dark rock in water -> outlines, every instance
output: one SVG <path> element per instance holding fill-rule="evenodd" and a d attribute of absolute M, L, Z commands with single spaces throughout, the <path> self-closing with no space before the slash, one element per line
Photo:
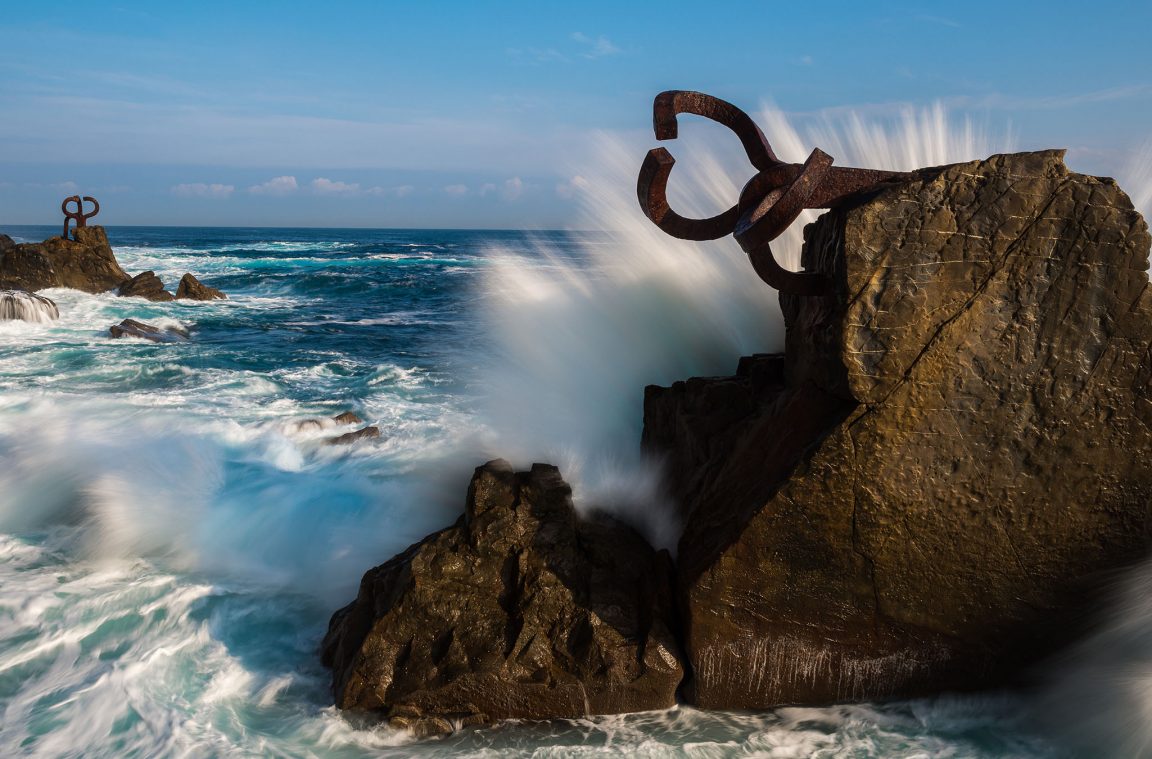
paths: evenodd
<path fill-rule="evenodd" d="M 21 290 L 0 290 L 0 320 L 19 320 L 40 323 L 48 322 L 59 318 L 59 310 L 55 303 L 47 297 Z"/>
<path fill-rule="evenodd" d="M 113 338 L 131 337 L 140 338 L 156 342 L 170 343 L 187 341 L 189 334 L 187 330 L 177 327 L 160 327 L 131 319 L 125 319 L 120 324 L 110 327 L 109 332 Z"/>
<path fill-rule="evenodd" d="M 361 424 L 364 420 L 350 410 L 333 417 L 333 421 L 337 424 L 342 425 Z"/>
<path fill-rule="evenodd" d="M 396 724 L 426 732 L 447 731 L 453 722 L 471 724 L 506 718 L 543 719 L 670 708 L 683 673 L 674 627 L 671 593 L 671 565 L 666 552 L 656 552 L 632 529 L 606 516 L 580 520 L 572 508 L 570 489 L 555 467 L 538 464 L 529 472 L 515 473 L 507 462 L 497 460 L 478 468 L 469 487 L 466 512 L 455 525 L 432 535 L 364 575 L 357 600 L 334 615 L 323 645 L 324 662 L 333 669 L 337 707 L 376 713 Z"/>
<path fill-rule="evenodd" d="M 216 299 L 227 299 L 226 295 L 218 289 L 205 285 L 190 273 L 186 273 L 180 280 L 175 297 L 179 299 L 209 300 Z"/>
<path fill-rule="evenodd" d="M 380 437 L 380 429 L 374 426 L 370 426 L 332 438 L 326 441 L 328 445 L 346 445 L 354 443 L 362 439 Z"/>
<path fill-rule="evenodd" d="M 162 281 L 153 271 L 149 270 L 141 273 L 122 283 L 117 292 L 122 297 L 142 297 L 155 302 L 165 302 L 174 300 L 173 295 L 164 289 Z"/>
<path fill-rule="evenodd" d="M 67 287 L 93 293 L 106 292 L 130 278 L 119 265 L 109 244 L 103 226 L 89 226 L 74 229 L 75 239 L 52 238 L 41 243 L 14 244 L 9 237 L 0 247 L 0 288 L 34 291 L 54 287 Z"/>
<path fill-rule="evenodd" d="M 1114 181 L 1068 173 L 1060 152 L 1048 151 L 926 170 L 823 216 L 805 232 L 804 266 L 830 275 L 834 291 L 826 298 L 781 297 L 788 333 L 785 366 L 734 378 L 692 381 L 646 392 L 646 449 L 670 460 L 687 523 L 679 548 L 679 598 L 693 678 L 687 693 L 702 708 L 742 709 L 881 698 L 1005 683 L 1080 632 L 1100 577 L 1147 556 L 1152 540 L 1152 303 L 1146 271 L 1150 240 L 1146 224 Z"/>

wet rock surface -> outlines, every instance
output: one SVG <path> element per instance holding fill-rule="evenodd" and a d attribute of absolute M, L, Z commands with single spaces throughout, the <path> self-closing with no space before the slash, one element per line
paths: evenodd
<path fill-rule="evenodd" d="M 646 392 L 645 446 L 671 464 L 671 481 L 688 521 L 679 548 L 678 593 L 692 678 L 686 693 L 699 707 L 733 709 L 870 699 L 1003 684 L 1080 633 L 1101 580 L 1147 555 L 1152 537 L 1152 304 L 1146 271 L 1150 240 L 1145 223 L 1113 181 L 1069 173 L 1059 152 L 1047 151 L 927 170 L 824 216 L 806 231 L 805 266 L 832 276 L 833 292 L 824 298 L 781 297 L 788 333 L 782 368 L 761 357 L 737 377 L 696 380 Z M 751 366 L 762 364 L 758 384 Z"/>
<path fill-rule="evenodd" d="M 422 734 L 444 732 L 456 725 L 476 724 L 504 718 L 542 719 L 669 708 L 683 675 L 674 629 L 671 586 L 672 567 L 666 552 L 656 552 L 632 529 L 606 516 L 581 519 L 572 508 L 570 489 L 555 467 L 537 464 L 528 472 L 517 472 L 499 459 L 477 468 L 469 488 L 465 514 L 453 526 L 434 534 L 363 576 L 357 600 L 334 615 L 323 646 L 324 662 L 334 670 L 334 691 L 339 708 L 373 713 Z"/>
<path fill-rule="evenodd" d="M 6 236 L 0 242 L 0 289 L 17 289 L 33 291 L 55 287 L 66 287 L 93 293 L 101 293 L 117 287 L 130 277 L 119 265 L 109 244 L 104 228 L 100 226 L 89 226 L 73 229 L 74 239 L 51 238 L 41 243 L 15 243 Z"/>
<path fill-rule="evenodd" d="M 329 445 L 349 445 L 364 439 L 370 439 L 379 438 L 382 434 L 377 426 L 368 426 L 361 429 L 330 438 L 325 442 Z"/>
<path fill-rule="evenodd" d="M 142 297 L 150 301 L 159 302 L 165 302 L 174 300 L 174 296 L 169 292 L 165 290 L 162 281 L 153 271 L 149 270 L 141 273 L 122 283 L 118 289 L 118 294 L 122 297 Z"/>
<path fill-rule="evenodd" d="M 218 289 L 205 285 L 190 273 L 186 273 L 180 280 L 175 297 L 177 299 L 209 300 L 218 299 L 227 299 L 226 295 Z"/>
<path fill-rule="evenodd" d="M 184 328 L 172 326 L 158 326 L 146 323 L 133 319 L 126 319 L 108 329 L 112 338 L 138 338 L 160 343 L 183 342 L 189 340 L 189 332 Z"/>

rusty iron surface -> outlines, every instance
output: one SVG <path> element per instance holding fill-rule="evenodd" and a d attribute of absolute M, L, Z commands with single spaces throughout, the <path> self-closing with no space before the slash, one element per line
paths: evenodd
<path fill-rule="evenodd" d="M 97 200 L 90 196 L 79 196 L 75 195 L 65 198 L 61 205 L 61 209 L 65 216 L 62 237 L 68 239 L 69 222 L 74 221 L 77 228 L 87 226 L 87 219 L 99 214 L 100 206 Z M 85 215 L 83 211 L 83 202 L 92 202 L 93 210 Z M 69 211 L 69 204 L 75 202 L 75 211 Z"/>
<path fill-rule="evenodd" d="M 738 137 L 751 164 L 759 171 L 742 189 L 737 203 L 722 213 L 706 219 L 684 218 L 668 205 L 667 183 L 676 159 L 663 147 L 651 149 L 642 164 L 636 189 L 642 210 L 660 229 L 677 238 L 700 241 L 715 239 L 732 234 L 748 255 L 755 271 L 767 284 L 782 292 L 800 295 L 822 295 L 829 287 L 824 275 L 808 272 L 791 272 L 778 265 L 769 245 L 807 208 L 832 208 L 851 196 L 889 180 L 908 177 L 907 173 L 831 166 L 834 158 L 816 148 L 802 165 L 780 162 L 762 131 L 748 115 L 734 105 L 703 93 L 688 91 L 665 91 L 656 96 L 653 108 L 653 126 L 657 140 L 676 139 L 678 132 L 678 114 L 695 114 L 729 127 Z"/>

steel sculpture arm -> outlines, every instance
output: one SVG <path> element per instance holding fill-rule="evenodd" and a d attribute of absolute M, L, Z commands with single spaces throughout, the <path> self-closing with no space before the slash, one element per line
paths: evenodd
<path fill-rule="evenodd" d="M 802 165 L 780 162 L 761 130 L 747 114 L 728 102 L 694 91 L 665 91 L 656 96 L 653 109 L 653 129 L 658 140 L 675 139 L 678 133 L 677 115 L 684 113 L 699 115 L 729 127 L 741 141 L 748 159 L 759 172 L 745 185 L 736 204 L 719 215 L 706 219 L 692 219 L 679 215 L 667 204 L 667 184 L 675 160 L 664 147 L 649 150 L 638 176 L 637 193 L 641 206 L 648 218 L 669 235 L 687 240 L 710 240 L 733 234 L 763 281 L 781 292 L 799 295 L 820 295 L 828 290 L 827 278 L 817 273 L 787 271 L 775 259 L 769 245 L 807 208 L 832 208 L 850 196 L 887 180 L 909 176 L 903 173 L 851 168 L 832 168 L 833 158 L 816 148 Z"/>

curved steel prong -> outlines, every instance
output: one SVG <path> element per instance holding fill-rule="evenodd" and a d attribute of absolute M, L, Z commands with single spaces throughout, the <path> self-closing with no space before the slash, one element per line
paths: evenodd
<path fill-rule="evenodd" d="M 799 295 L 820 295 L 828 291 L 829 281 L 824 275 L 812 272 L 792 272 L 781 267 L 774 257 L 769 243 L 783 232 L 803 211 L 831 168 L 833 161 L 832 157 L 816 148 L 805 162 L 798 176 L 787 186 L 775 189 L 758 198 L 758 192 L 742 193 L 741 206 L 756 204 L 743 210 L 734 232 L 737 241 L 748 255 L 755 271 L 768 284 L 779 291 Z"/>
<path fill-rule="evenodd" d="M 94 209 L 89 213 L 85 215 L 82 211 L 82 204 L 78 204 L 78 211 L 81 221 L 79 222 L 79 226 L 86 226 L 86 220 L 98 214 L 100 210 L 99 202 L 93 196 L 84 196 L 82 201 L 89 201 L 94 205 Z"/>
<path fill-rule="evenodd" d="M 662 230 L 673 237 L 698 241 L 717 239 L 733 232 L 739 213 L 738 204 L 716 216 L 705 219 L 692 219 L 681 216 L 671 209 L 667 201 L 666 193 L 668 179 L 675 160 L 665 148 L 654 148 L 647 154 L 641 168 L 637 185 L 637 195 L 645 215 Z"/>
<path fill-rule="evenodd" d="M 700 92 L 671 90 L 662 92 L 655 97 L 653 111 L 653 125 L 657 140 L 675 139 L 678 134 L 678 124 L 676 116 L 682 112 L 701 116 L 726 126 L 735 133 L 740 140 L 747 156 L 754 167 L 761 171 L 767 170 L 780 162 L 761 130 L 745 112 L 728 102 Z"/>

